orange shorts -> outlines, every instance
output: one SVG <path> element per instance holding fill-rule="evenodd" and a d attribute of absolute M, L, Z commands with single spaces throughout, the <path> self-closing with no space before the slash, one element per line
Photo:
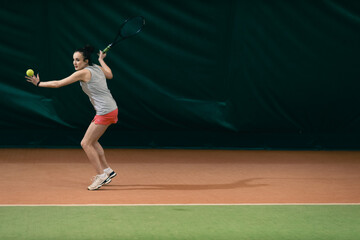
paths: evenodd
<path fill-rule="evenodd" d="M 91 121 L 94 122 L 95 124 L 102 125 L 108 125 L 117 123 L 118 119 L 118 109 L 116 109 L 111 112 L 104 115 L 95 115 L 94 119 Z"/>

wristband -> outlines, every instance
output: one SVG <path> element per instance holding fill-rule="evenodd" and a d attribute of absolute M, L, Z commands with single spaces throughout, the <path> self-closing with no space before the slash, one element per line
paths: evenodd
<path fill-rule="evenodd" d="M 39 81 L 36 86 L 39 87 L 40 81 Z"/>

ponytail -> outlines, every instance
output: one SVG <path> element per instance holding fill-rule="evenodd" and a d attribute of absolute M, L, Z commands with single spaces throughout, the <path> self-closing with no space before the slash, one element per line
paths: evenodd
<path fill-rule="evenodd" d="M 93 64 L 91 58 L 91 56 L 95 49 L 94 47 L 90 45 L 86 45 L 85 47 L 77 49 L 76 51 L 82 53 L 84 57 L 84 61 L 87 60 L 88 60 L 88 64 L 91 65 Z"/>

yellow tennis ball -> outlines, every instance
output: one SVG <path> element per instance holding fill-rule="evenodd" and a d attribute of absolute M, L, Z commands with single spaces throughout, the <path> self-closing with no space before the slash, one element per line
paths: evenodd
<path fill-rule="evenodd" d="M 30 77 L 32 77 L 34 75 L 34 71 L 32 69 L 28 69 L 26 72 L 26 75 Z"/>

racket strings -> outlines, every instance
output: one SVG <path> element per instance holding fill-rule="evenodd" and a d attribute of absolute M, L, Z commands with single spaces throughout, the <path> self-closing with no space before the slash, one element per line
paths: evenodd
<path fill-rule="evenodd" d="M 135 17 L 131 19 L 130 19 L 125 23 L 124 24 L 120 30 L 120 33 L 122 37 L 130 37 L 140 32 L 145 23 L 145 21 L 143 17 Z"/>

